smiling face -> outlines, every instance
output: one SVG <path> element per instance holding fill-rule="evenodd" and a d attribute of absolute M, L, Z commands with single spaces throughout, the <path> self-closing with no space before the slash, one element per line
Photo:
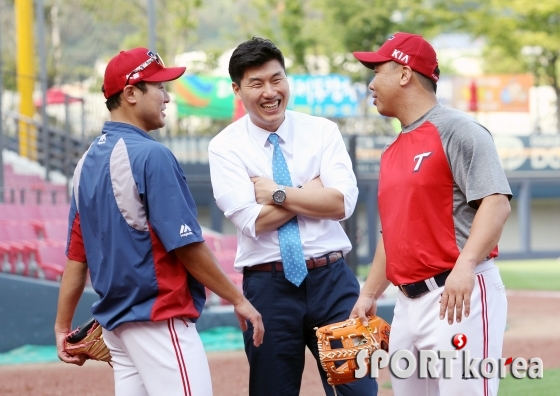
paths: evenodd
<path fill-rule="evenodd" d="M 253 124 L 265 130 L 272 132 L 276 131 L 284 120 L 285 112 L 289 98 L 289 87 L 286 75 L 282 66 L 278 60 L 272 60 L 260 66 L 248 68 L 245 72 L 239 85 L 234 82 L 232 85 L 235 95 L 241 100 L 250 117 Z"/>
<path fill-rule="evenodd" d="M 146 82 L 147 91 L 144 93 L 138 89 L 137 96 L 138 100 L 137 105 L 135 110 L 137 119 L 140 124 L 142 129 L 146 131 L 156 130 L 165 126 L 165 114 L 166 104 L 170 102 L 170 97 L 165 88 L 165 83 L 161 82 L 152 83 Z"/>

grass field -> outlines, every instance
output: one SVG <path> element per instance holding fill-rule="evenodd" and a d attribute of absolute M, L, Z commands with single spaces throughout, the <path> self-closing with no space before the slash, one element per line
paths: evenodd
<path fill-rule="evenodd" d="M 560 393 L 560 368 L 544 370 L 543 379 L 528 379 L 530 378 L 517 379 L 508 376 L 500 382 L 499 394 L 506 396 L 525 396 L 529 395 L 534 396 L 558 396 Z"/>
<path fill-rule="evenodd" d="M 560 259 L 517 260 L 513 260 L 503 261 L 498 259 L 496 262 L 500 270 L 501 275 L 507 290 L 531 290 L 554 291 L 560 291 Z M 369 271 L 369 266 L 360 266 L 358 269 L 358 274 L 360 278 L 365 279 Z"/>
<path fill-rule="evenodd" d="M 507 289 L 512 290 L 535 290 L 560 291 L 560 260 L 554 259 L 541 259 L 539 260 L 521 260 L 503 261 L 497 260 L 496 262 L 500 270 L 502 279 Z"/>
<path fill-rule="evenodd" d="M 558 396 L 560 387 L 560 368 L 544 370 L 543 379 L 531 379 L 527 378 L 520 379 L 516 379 L 510 376 L 500 381 L 499 395 L 510 396 Z M 391 382 L 385 382 L 379 386 L 387 389 L 391 389 Z"/>

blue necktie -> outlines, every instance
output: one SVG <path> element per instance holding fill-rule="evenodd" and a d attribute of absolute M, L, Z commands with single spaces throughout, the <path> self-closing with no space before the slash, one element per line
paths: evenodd
<path fill-rule="evenodd" d="M 278 229 L 278 233 L 281 257 L 283 263 L 285 278 L 297 286 L 301 284 L 308 273 L 303 252 L 297 218 L 296 216 Z M 284 157 L 278 142 L 279 136 L 272 132 L 267 139 L 274 147 L 272 164 L 274 181 L 280 185 L 291 187 L 292 185 L 291 177 Z"/>

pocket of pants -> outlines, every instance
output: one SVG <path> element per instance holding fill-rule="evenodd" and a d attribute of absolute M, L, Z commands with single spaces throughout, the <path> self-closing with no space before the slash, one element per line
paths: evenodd
<path fill-rule="evenodd" d="M 494 286 L 496 290 L 501 292 L 505 292 L 505 285 L 501 280 L 498 282 L 494 283 Z"/>
<path fill-rule="evenodd" d="M 252 277 L 251 275 L 244 274 L 242 282 L 242 290 L 244 295 L 246 295 L 247 290 L 249 286 L 250 281 Z"/>

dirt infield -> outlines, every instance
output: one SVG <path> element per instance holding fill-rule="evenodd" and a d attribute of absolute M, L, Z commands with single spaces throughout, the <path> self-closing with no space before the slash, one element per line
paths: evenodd
<path fill-rule="evenodd" d="M 560 367 L 560 331 L 560 317 L 557 313 L 560 302 L 560 293 L 544 292 L 508 292 L 508 327 L 506 331 L 503 356 L 523 357 L 527 358 L 537 356 L 542 358 L 545 368 Z M 82 396 L 107 396 L 113 394 L 112 370 L 106 363 L 88 362 L 82 368 L 61 363 L 0 366 L 0 396 L 64 396 L 78 394 Z M 246 358 L 242 351 L 234 352 L 213 352 L 208 354 L 214 389 L 214 396 L 246 396 L 248 392 L 248 366 Z M 302 386 L 301 396 L 319 396 L 324 395 L 315 363 L 308 353 Z M 380 387 L 379 396 L 393 396 L 392 390 Z M 379 382 L 383 384 L 390 380 L 385 368 Z"/>

